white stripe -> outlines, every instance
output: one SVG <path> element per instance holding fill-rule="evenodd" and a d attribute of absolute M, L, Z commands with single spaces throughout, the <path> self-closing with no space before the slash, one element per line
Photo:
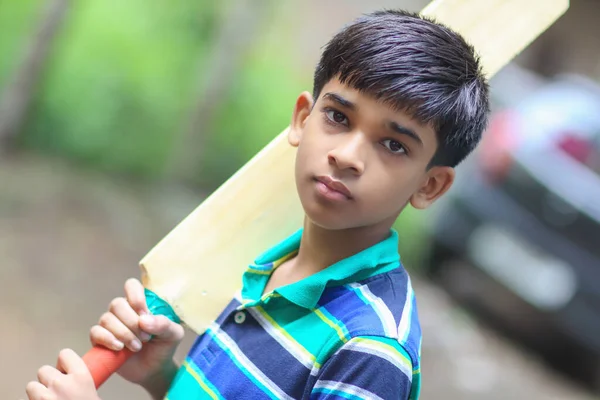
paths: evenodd
<path fill-rule="evenodd" d="M 243 303 L 242 294 L 241 290 L 237 290 L 234 295 L 234 299 L 241 303 Z"/>
<path fill-rule="evenodd" d="M 366 285 L 360 285 L 356 283 L 350 283 L 349 286 L 360 291 L 365 298 L 371 302 L 370 304 L 381 320 L 386 336 L 392 338 L 398 338 L 398 332 L 395 319 L 391 311 L 380 297 L 374 295 Z"/>
<path fill-rule="evenodd" d="M 319 367 L 314 365 L 314 361 L 309 357 L 307 356 L 308 350 L 304 349 L 299 343 L 290 340 L 277 329 L 257 310 L 253 308 L 248 308 L 247 310 L 259 323 L 271 337 L 277 341 L 280 345 L 297 359 L 302 364 L 308 369 L 311 370 L 311 375 L 317 375 L 320 369 Z"/>
<path fill-rule="evenodd" d="M 403 373 L 412 383 L 412 364 L 408 366 L 397 350 L 393 352 L 389 351 L 382 346 L 378 346 L 375 344 L 365 341 L 352 341 L 352 340 L 343 347 L 343 350 L 347 350 L 360 352 L 376 356 L 386 360 L 391 363 Z"/>
<path fill-rule="evenodd" d="M 234 340 L 221 330 L 219 325 L 213 322 L 208 329 L 222 342 L 223 342 L 235 357 L 238 362 L 252 374 L 255 379 L 256 379 L 280 399 L 286 399 L 293 400 L 293 398 L 289 396 L 273 382 L 255 365 L 245 356 Z"/>
<path fill-rule="evenodd" d="M 407 287 L 406 298 L 400 321 L 398 328 L 398 338 L 400 343 L 404 344 L 406 341 L 410 332 L 410 328 L 412 315 L 412 309 L 413 299 L 414 295 L 410 279 L 410 277 L 407 277 Z"/>
<path fill-rule="evenodd" d="M 340 382 L 332 381 L 324 381 L 318 380 L 314 386 L 314 389 L 322 388 L 331 390 L 335 390 L 346 393 L 351 395 L 356 396 L 362 399 L 377 400 L 385 400 L 380 397 L 362 388 L 353 385 Z"/>

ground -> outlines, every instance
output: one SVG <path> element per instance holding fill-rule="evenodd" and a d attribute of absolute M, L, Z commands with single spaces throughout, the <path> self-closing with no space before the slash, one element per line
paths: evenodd
<path fill-rule="evenodd" d="M 3 278 L 0 293 L 0 317 L 4 337 L 0 344 L 0 391 L 5 399 L 25 398 L 24 387 L 29 380 L 35 379 L 37 369 L 44 364 L 54 364 L 59 349 L 70 346 L 82 355 L 89 347 L 88 332 L 112 298 L 121 294 L 124 281 L 129 277 L 140 275 L 136 264 L 147 251 L 202 200 L 203 195 L 174 187 L 148 188 L 83 170 L 60 161 L 24 156 L 0 160 L 0 271 Z M 423 399 L 561 399 L 582 400 L 593 398 L 581 389 L 550 369 L 528 352 L 515 346 L 477 323 L 431 283 L 413 276 L 424 334 L 423 353 Z M 148 399 L 143 391 L 114 376 L 101 390 L 104 399 Z M 189 332 L 180 350 L 180 357 L 188 349 L 194 335 Z"/>

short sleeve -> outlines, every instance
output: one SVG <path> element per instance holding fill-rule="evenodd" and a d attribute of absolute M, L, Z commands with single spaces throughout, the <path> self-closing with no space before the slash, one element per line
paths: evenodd
<path fill-rule="evenodd" d="M 406 400 L 410 398 L 413 373 L 412 362 L 407 352 L 396 340 L 383 337 L 367 336 L 369 337 L 355 337 L 343 345 L 322 367 L 311 389 L 310 400 L 375 399 L 395 399 Z"/>

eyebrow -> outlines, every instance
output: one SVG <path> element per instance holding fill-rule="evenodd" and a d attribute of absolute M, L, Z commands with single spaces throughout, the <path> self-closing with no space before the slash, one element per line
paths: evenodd
<path fill-rule="evenodd" d="M 327 92 L 323 97 L 324 99 L 328 99 L 350 110 L 354 111 L 358 108 L 356 104 L 344 98 L 340 95 L 332 92 Z"/>
<path fill-rule="evenodd" d="M 392 130 L 399 134 L 407 136 L 411 138 L 417 142 L 420 146 L 423 146 L 423 142 L 419 135 L 414 131 L 411 129 L 401 125 L 395 122 L 390 122 L 389 125 Z"/>
<path fill-rule="evenodd" d="M 421 146 L 423 146 L 423 142 L 419 135 L 413 130 L 409 128 L 392 121 L 390 121 L 389 126 L 392 130 L 399 134 L 410 137 L 415 141 Z M 338 94 L 333 92 L 329 92 L 325 94 L 324 93 L 323 98 L 334 102 L 350 110 L 355 111 L 359 108 L 357 105 Z"/>

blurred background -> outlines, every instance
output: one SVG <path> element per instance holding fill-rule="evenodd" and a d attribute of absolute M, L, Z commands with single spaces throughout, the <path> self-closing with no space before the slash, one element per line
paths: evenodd
<path fill-rule="evenodd" d="M 0 393 L 3 399 L 24 398 L 24 387 L 42 364 L 54 363 L 59 349 L 70 346 L 81 354 L 89 348 L 87 333 L 129 276 L 139 277 L 137 262 L 184 217 L 289 123 L 293 102 L 301 90 L 312 90 L 312 73 L 321 48 L 334 32 L 359 14 L 388 6 L 418 11 L 428 2 L 420 0 L 369 1 L 305 0 L 301 2 L 177 0 L 139 1 L 1 0 L 0 5 L 0 270 L 2 278 L 0 289 Z M 459 167 L 458 182 L 446 199 L 427 212 L 406 211 L 398 222 L 403 260 L 413 276 L 424 333 L 423 362 L 423 399 L 593 399 L 600 384 L 600 107 L 599 1 L 572 0 L 569 12 L 492 80 L 493 116 L 485 140 L 470 160 Z M 104 399 L 146 399 L 145 392 L 114 377 L 100 391 Z M 194 336 L 189 334 L 179 353 L 184 356 Z"/>

